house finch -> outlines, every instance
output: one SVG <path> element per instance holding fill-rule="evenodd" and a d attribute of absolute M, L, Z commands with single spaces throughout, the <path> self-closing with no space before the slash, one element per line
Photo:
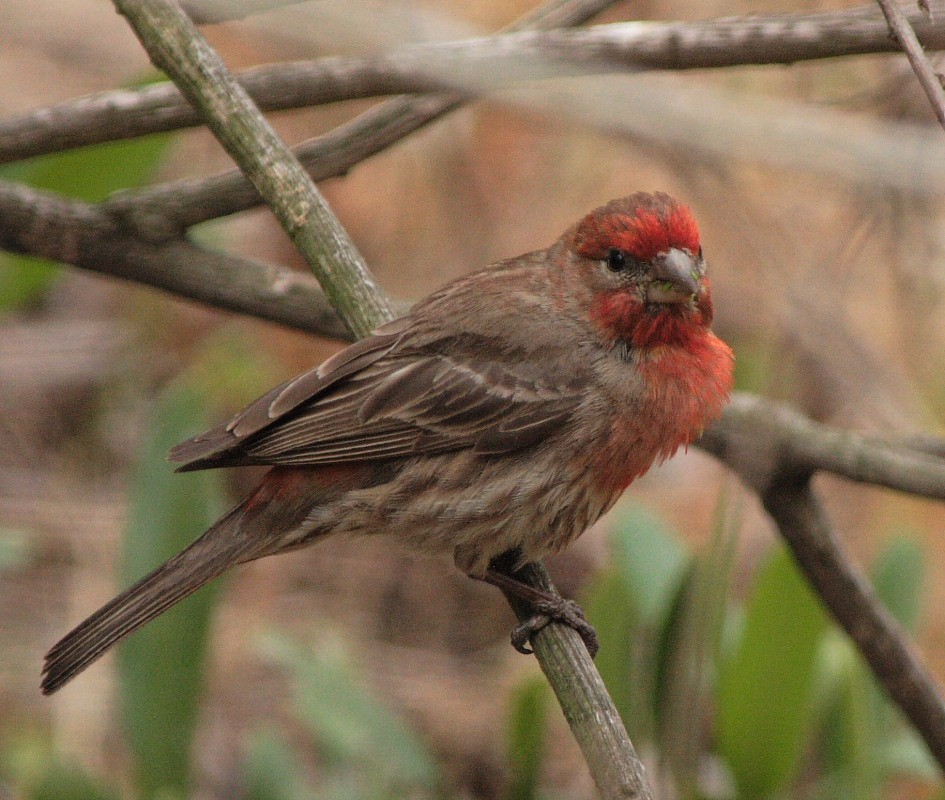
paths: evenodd
<path fill-rule="evenodd" d="M 537 602 L 538 616 L 512 637 L 524 651 L 524 639 L 552 617 L 566 620 L 592 641 L 592 630 L 573 604 L 515 581 L 514 567 L 560 550 L 604 514 L 635 478 L 691 441 L 721 412 L 732 385 L 733 353 L 709 330 L 713 309 L 697 226 L 688 208 L 665 194 L 638 193 L 595 209 L 548 248 L 513 258 L 454 281 L 418 304 L 410 313 L 254 401 L 228 423 L 180 444 L 170 455 L 182 471 L 239 465 L 273 465 L 254 491 L 186 549 L 101 608 L 56 644 L 46 656 L 42 692 L 54 692 L 124 637 L 235 564 L 309 545 L 333 533 L 387 534 L 422 552 L 451 552 L 459 569 Z"/>

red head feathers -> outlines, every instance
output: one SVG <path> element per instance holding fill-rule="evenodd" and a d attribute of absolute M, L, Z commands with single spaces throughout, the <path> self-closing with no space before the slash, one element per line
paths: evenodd
<path fill-rule="evenodd" d="M 604 258 L 610 248 L 619 248 L 640 261 L 649 261 L 672 248 L 683 249 L 694 255 L 699 252 L 700 242 L 697 224 L 688 207 L 681 204 L 665 193 L 636 193 L 628 197 L 617 199 L 586 216 L 578 226 L 575 237 L 577 253 L 589 258 Z"/>

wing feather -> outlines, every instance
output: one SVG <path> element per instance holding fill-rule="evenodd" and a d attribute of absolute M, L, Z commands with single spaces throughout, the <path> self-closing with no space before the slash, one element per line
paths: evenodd
<path fill-rule="evenodd" d="M 171 460 L 185 462 L 181 470 L 248 464 L 314 465 L 400 457 L 470 448 L 481 454 L 500 454 L 533 445 L 565 426 L 582 399 L 575 374 L 562 378 L 562 370 L 543 372 L 528 353 L 514 359 L 505 349 L 502 364 L 482 356 L 489 348 L 463 349 L 432 336 L 420 343 L 403 335 L 408 326 L 400 324 L 349 347 L 320 366 L 270 391 L 226 424 L 179 445 L 171 454 Z"/>

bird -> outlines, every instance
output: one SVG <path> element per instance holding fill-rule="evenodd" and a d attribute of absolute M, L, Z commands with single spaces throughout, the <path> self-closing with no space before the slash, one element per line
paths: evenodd
<path fill-rule="evenodd" d="M 57 691 L 119 641 L 232 566 L 304 547 L 338 533 L 391 536 L 416 552 L 451 555 L 458 570 L 530 600 L 536 612 L 513 632 L 513 644 L 524 653 L 531 635 L 554 618 L 576 627 L 593 653 L 597 645 L 592 628 L 574 602 L 524 585 L 515 575 L 520 566 L 561 550 L 607 512 L 633 480 L 693 441 L 722 412 L 732 388 L 734 355 L 712 331 L 713 301 L 698 227 L 690 208 L 662 192 L 638 192 L 592 210 L 547 248 L 502 261 L 446 284 L 397 319 L 252 402 L 229 421 L 179 444 L 169 455 L 180 471 L 253 465 L 270 467 L 254 490 L 193 543 L 99 609 L 55 644 L 45 657 L 41 687 L 44 695 Z"/>

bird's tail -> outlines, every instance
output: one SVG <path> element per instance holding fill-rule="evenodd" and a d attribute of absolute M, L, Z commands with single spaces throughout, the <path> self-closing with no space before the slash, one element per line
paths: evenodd
<path fill-rule="evenodd" d="M 259 551 L 260 537 L 246 528 L 257 528 L 254 524 L 247 525 L 247 502 L 231 510 L 188 547 L 106 604 L 55 644 L 46 655 L 41 686 L 43 694 L 52 694 L 100 657 L 115 644 L 237 563 L 254 559 L 266 553 Z"/>

